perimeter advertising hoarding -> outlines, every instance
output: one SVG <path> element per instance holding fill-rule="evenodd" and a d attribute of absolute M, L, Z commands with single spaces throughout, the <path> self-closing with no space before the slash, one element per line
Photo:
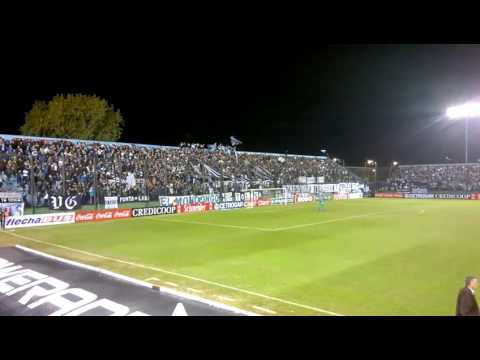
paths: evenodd
<path fill-rule="evenodd" d="M 472 200 L 476 200 L 477 198 L 477 194 L 463 193 L 444 193 L 428 194 L 420 193 L 422 194 L 411 193 L 408 193 L 404 194 L 405 199 L 406 198 L 423 199 L 455 199 Z"/>
<path fill-rule="evenodd" d="M 216 204 L 214 204 L 214 209 L 217 210 L 229 210 L 241 208 L 245 207 L 245 203 L 242 201 L 231 201 L 229 202 L 224 202 Z"/>
<path fill-rule="evenodd" d="M 75 217 L 75 222 L 82 222 L 101 221 L 112 220 L 117 219 L 130 218 L 132 213 L 132 209 L 114 209 L 110 210 L 100 210 L 84 211 L 80 211 L 76 212 Z"/>
<path fill-rule="evenodd" d="M 403 198 L 404 196 L 404 194 L 399 192 L 377 192 L 376 194 L 375 192 L 375 197 L 382 198 Z"/>
<path fill-rule="evenodd" d="M 452 199 L 475 200 L 480 200 L 480 193 L 410 193 L 388 192 L 377 192 L 374 197 L 381 198 L 396 198 L 419 199 Z"/>
<path fill-rule="evenodd" d="M 187 205 L 177 205 L 176 208 L 176 213 L 180 213 L 203 212 L 208 211 L 213 209 L 213 204 L 208 202 L 204 202 L 200 203 L 196 203 Z"/>
<path fill-rule="evenodd" d="M 145 316 L 149 315 L 160 316 L 194 316 L 245 315 L 238 309 L 214 306 L 205 300 L 195 300 L 171 290 L 160 289 L 111 272 L 50 256 L 33 250 L 22 248 L 0 247 L 0 316 Z"/>
<path fill-rule="evenodd" d="M 141 217 L 146 216 L 163 215 L 172 214 L 176 213 L 176 207 L 170 206 L 172 207 L 158 207 L 138 208 L 132 209 L 132 217 Z"/>
<path fill-rule="evenodd" d="M 64 224 L 71 224 L 75 222 L 75 212 L 68 212 L 66 213 L 38 214 L 34 215 L 30 215 L 16 216 L 8 217 L 5 221 L 5 229 L 22 228 L 26 227 L 41 226 L 53 225 Z"/>

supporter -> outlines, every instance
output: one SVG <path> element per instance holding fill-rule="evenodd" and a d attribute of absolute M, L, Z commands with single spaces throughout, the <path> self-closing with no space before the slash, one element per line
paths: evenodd
<path fill-rule="evenodd" d="M 0 189 L 8 185 L 22 192 L 28 204 L 44 205 L 50 195 L 80 195 L 85 202 L 93 204 L 97 195 L 100 200 L 105 196 L 125 196 L 148 195 L 153 199 L 161 195 L 181 195 L 196 194 L 264 187 L 279 187 L 285 184 L 297 184 L 299 177 L 324 176 L 326 182 L 335 182 L 344 180 L 345 169 L 335 162 L 328 159 L 324 160 L 317 157 L 272 155 L 256 153 L 237 153 L 233 147 L 220 144 L 212 146 L 196 143 L 181 143 L 179 147 L 159 147 L 124 144 L 112 144 L 32 138 L 14 137 L 10 139 L 0 139 Z"/>
<path fill-rule="evenodd" d="M 383 190 L 411 192 L 427 191 L 476 192 L 480 191 L 480 164 L 446 164 L 442 165 L 423 165 L 401 166 L 394 169 Z"/>

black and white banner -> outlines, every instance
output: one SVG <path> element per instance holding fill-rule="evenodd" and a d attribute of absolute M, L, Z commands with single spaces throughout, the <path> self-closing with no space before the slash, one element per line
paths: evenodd
<path fill-rule="evenodd" d="M 49 208 L 52 210 L 72 210 L 79 209 L 81 206 L 81 198 L 78 194 L 73 196 L 66 196 L 68 197 L 60 196 L 50 196 L 49 199 Z"/>
<path fill-rule="evenodd" d="M 0 192 L 0 203 L 19 203 L 23 202 L 21 193 L 13 192 Z"/>
<path fill-rule="evenodd" d="M 117 209 L 118 207 L 118 198 L 117 196 L 109 197 L 105 196 L 107 197 L 104 197 L 104 201 L 105 209 Z"/>
<path fill-rule="evenodd" d="M 162 288 L 156 288 L 147 283 L 86 265 L 59 258 L 21 247 L 12 248 L 4 247 L 0 249 L 0 316 L 10 315 L 19 316 L 146 316 L 150 315 L 171 316 L 225 316 L 250 314 L 229 306 L 202 299 L 193 299 L 193 296 Z"/>
<path fill-rule="evenodd" d="M 172 206 L 160 206 L 162 207 L 158 207 L 138 208 L 132 209 L 132 217 L 152 216 L 159 215 L 163 215 L 172 214 L 176 213 L 176 207 Z"/>
<path fill-rule="evenodd" d="M 121 196 L 119 197 L 119 201 L 120 203 L 137 202 L 147 202 L 150 200 L 148 195 L 140 195 L 138 196 Z"/>
<path fill-rule="evenodd" d="M 160 206 L 190 205 L 190 204 L 207 202 L 214 203 L 228 202 L 235 201 L 247 201 L 251 200 L 250 192 L 228 192 L 224 193 L 210 194 L 195 195 L 173 196 L 159 196 L 159 200 Z M 260 194 L 260 192 L 253 192 L 253 196 Z"/>

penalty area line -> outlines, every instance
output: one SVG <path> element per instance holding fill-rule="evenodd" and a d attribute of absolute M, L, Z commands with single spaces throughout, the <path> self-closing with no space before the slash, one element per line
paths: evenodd
<path fill-rule="evenodd" d="M 163 269 L 156 267 L 132 262 L 97 254 L 86 251 L 65 246 L 37 239 L 31 237 L 9 232 L 11 236 L 50 246 L 59 248 L 93 257 L 99 258 L 140 268 L 151 270 L 170 275 L 180 277 L 199 282 L 223 288 L 242 293 L 276 302 L 285 304 L 333 316 L 343 316 L 345 315 L 331 311 L 312 306 L 299 303 L 259 293 L 254 291 L 243 289 L 213 281 L 208 280 L 185 274 Z"/>

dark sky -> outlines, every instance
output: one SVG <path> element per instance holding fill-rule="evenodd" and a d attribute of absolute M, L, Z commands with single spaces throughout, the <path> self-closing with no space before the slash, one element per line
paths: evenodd
<path fill-rule="evenodd" d="M 444 162 L 445 155 L 459 162 L 463 161 L 464 131 L 462 122 L 455 123 L 442 118 L 447 106 L 480 96 L 480 45 L 323 45 L 304 47 L 288 42 L 263 40 L 253 43 L 248 41 L 216 42 L 198 38 L 177 40 L 160 38 L 141 41 L 105 40 L 92 46 L 85 34 L 85 42 L 76 41 L 72 47 L 69 42 L 45 37 L 10 51 L 1 81 L 3 103 L 0 133 L 16 133 L 34 99 L 48 99 L 58 93 L 94 93 L 108 100 L 125 115 L 126 125 L 122 141 L 157 144 L 175 145 L 184 140 L 207 143 L 218 141 L 226 142 L 232 134 L 244 141 L 243 150 L 317 154 L 325 147 L 331 155 L 345 159 L 348 164 L 359 165 L 365 158 L 374 158 L 385 164 L 395 160 L 406 163 Z M 480 159 L 480 123 L 471 122 L 471 159 Z"/>

